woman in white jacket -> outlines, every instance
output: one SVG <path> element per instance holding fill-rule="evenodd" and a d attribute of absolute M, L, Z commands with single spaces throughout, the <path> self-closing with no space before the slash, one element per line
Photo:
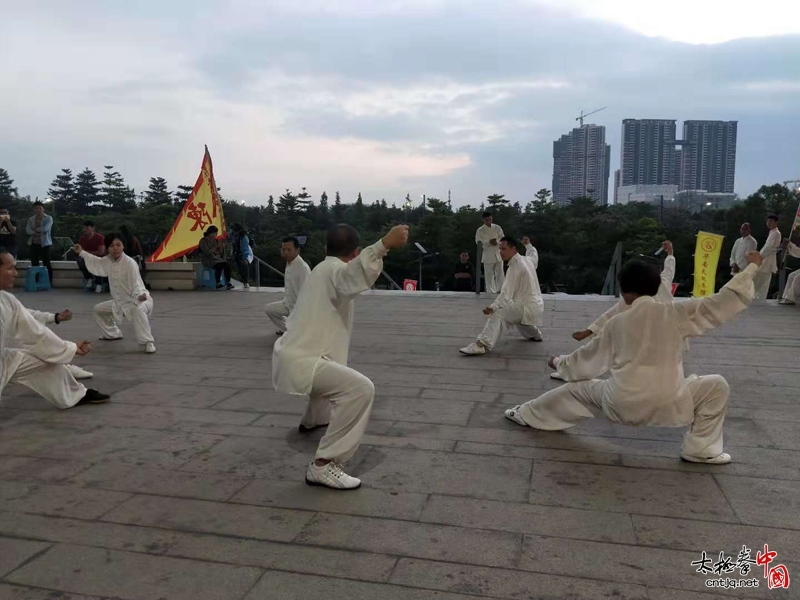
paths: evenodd
<path fill-rule="evenodd" d="M 118 325 L 124 320 L 131 321 L 139 344 L 144 347 L 144 351 L 149 354 L 156 352 L 149 319 L 153 309 L 153 301 L 142 280 L 137 262 L 124 253 L 124 241 L 118 233 L 106 235 L 107 256 L 100 258 L 83 251 L 80 245 L 75 245 L 73 249 L 76 254 L 85 260 L 86 267 L 93 275 L 108 278 L 112 300 L 97 304 L 93 309 L 96 320 L 102 332 L 100 340 L 109 341 L 122 339 L 123 335 Z"/>

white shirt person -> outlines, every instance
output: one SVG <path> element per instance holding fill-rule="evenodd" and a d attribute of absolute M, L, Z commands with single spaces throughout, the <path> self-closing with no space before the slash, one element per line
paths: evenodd
<path fill-rule="evenodd" d="M 477 229 L 475 238 L 476 244 L 480 244 L 482 249 L 481 258 L 486 280 L 486 292 L 491 293 L 498 293 L 502 287 L 504 278 L 503 263 L 499 249 L 499 241 L 504 235 L 502 228 L 493 222 L 492 214 L 488 211 L 483 214 L 484 225 Z"/>
<path fill-rule="evenodd" d="M 800 269 L 797 269 L 788 275 L 782 298 L 778 301 L 780 305 L 795 305 L 800 298 Z M 800 247 L 787 240 L 784 244 L 784 249 L 788 255 L 796 258 L 800 258 Z"/>
<path fill-rule="evenodd" d="M 475 342 L 461 349 L 461 353 L 467 355 L 482 355 L 494 348 L 504 328 L 508 326 L 515 325 L 524 338 L 536 341 L 542 341 L 542 337 L 537 325 L 541 323 L 544 310 L 544 306 L 536 270 L 538 266 L 538 253 L 527 238 L 523 238 L 526 248 L 526 255 L 518 254 L 517 243 L 513 238 L 503 237 L 498 246 L 503 259 L 508 261 L 508 271 L 500 294 L 491 305 L 482 311 L 489 317 L 483 330 Z"/>
<path fill-rule="evenodd" d="M 751 236 L 751 227 L 749 223 L 743 223 L 740 229 L 741 237 L 736 240 L 732 249 L 730 260 L 730 265 L 733 275 L 745 269 L 748 263 L 746 258 L 749 253 L 757 250 L 757 240 Z"/>
<path fill-rule="evenodd" d="M 118 326 L 125 320 L 131 321 L 137 341 L 147 354 L 151 354 L 156 352 L 149 319 L 153 309 L 153 300 L 142 280 L 138 265 L 134 259 L 124 253 L 124 243 L 119 234 L 114 233 L 106 236 L 107 255 L 101 258 L 92 255 L 85 251 L 77 244 L 73 249 L 85 262 L 86 267 L 93 275 L 108 278 L 112 300 L 96 304 L 93 311 L 97 323 L 101 330 L 100 340 L 107 341 L 122 340 L 123 334 Z"/>
<path fill-rule="evenodd" d="M 290 236 L 283 239 L 281 247 L 281 255 L 287 262 L 284 275 L 285 293 L 283 300 L 266 304 L 264 308 L 265 312 L 277 329 L 278 336 L 286 332 L 286 320 L 293 310 L 302 287 L 311 270 L 308 265 L 299 254 L 300 244 L 297 238 Z"/>

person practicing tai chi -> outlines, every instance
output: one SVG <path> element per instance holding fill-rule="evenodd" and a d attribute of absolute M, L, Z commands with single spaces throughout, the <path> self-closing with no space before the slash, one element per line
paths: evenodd
<path fill-rule="evenodd" d="M 65 365 L 76 355 L 85 356 L 91 350 L 88 340 L 76 343 L 64 341 L 36 320 L 29 310 L 24 307 L 16 297 L 6 291 L 12 288 L 17 275 L 14 257 L 4 249 L 0 250 L 0 393 L 10 383 L 19 383 L 34 391 L 58 408 L 65 409 L 81 404 L 105 403 L 110 396 L 85 387 L 76 380 Z"/>
<path fill-rule="evenodd" d="M 508 261 L 508 271 L 500 294 L 490 306 L 483 309 L 483 313 L 489 317 L 483 330 L 476 341 L 459 350 L 464 355 L 482 355 L 493 349 L 505 327 L 515 325 L 524 338 L 539 342 L 543 340 L 537 325 L 541 323 L 544 307 L 536 270 L 538 266 L 538 254 L 528 238 L 522 238 L 526 249 L 526 255 L 518 254 L 516 239 L 507 236 L 500 239 L 499 249 L 502 259 Z"/>
<path fill-rule="evenodd" d="M 281 256 L 286 260 L 285 277 L 285 294 L 283 300 L 267 304 L 264 308 L 265 312 L 277 329 L 276 333 L 281 336 L 286 330 L 286 320 L 294 309 L 300 291 L 304 283 L 311 272 L 310 268 L 300 255 L 300 243 L 296 237 L 290 236 L 282 239 L 281 250 Z"/>
<path fill-rule="evenodd" d="M 74 246 L 73 251 L 84 260 L 86 267 L 93 275 L 108 278 L 112 300 L 96 304 L 93 310 L 95 318 L 101 330 L 100 340 L 105 341 L 121 340 L 124 336 L 118 326 L 126 319 L 132 322 L 137 341 L 147 354 L 151 354 L 156 352 L 149 319 L 153 309 L 153 300 L 142 280 L 138 265 L 134 259 L 124 253 L 124 241 L 118 233 L 113 233 L 106 236 L 107 255 L 101 258 L 94 256 L 83 250 L 79 244 Z"/>
<path fill-rule="evenodd" d="M 729 393 L 728 384 L 722 376 L 716 375 L 685 377 L 683 369 L 683 342 L 687 337 L 699 336 L 731 319 L 752 301 L 754 292 L 753 280 L 763 260 L 758 252 L 748 254 L 749 265 L 716 294 L 708 297 L 666 304 L 655 300 L 661 282 L 656 266 L 639 261 L 630 261 L 620 270 L 619 281 L 623 296 L 630 308 L 612 318 L 592 341 L 569 355 L 551 358 L 549 364 L 569 382 L 533 400 L 505 411 L 505 417 L 520 425 L 545 430 L 565 430 L 588 418 L 603 418 L 622 424 L 673 427 L 689 426 L 680 455 L 684 461 L 717 464 L 731 463 L 731 456 L 723 452 L 723 426 Z M 610 379 L 596 379 L 609 372 Z"/>
<path fill-rule="evenodd" d="M 741 237 L 736 240 L 732 249 L 730 260 L 731 273 L 734 275 L 747 267 L 747 261 L 746 257 L 749 252 L 753 251 L 757 251 L 757 240 L 751 236 L 751 225 L 746 222 L 742 224 L 740 229 Z"/>
<path fill-rule="evenodd" d="M 791 272 L 786 281 L 785 288 L 782 297 L 779 301 L 779 305 L 795 305 L 800 297 L 800 269 Z M 783 242 L 783 248 L 786 253 L 793 257 L 800 258 L 800 247 L 787 240 Z"/>
<path fill-rule="evenodd" d="M 71 311 L 67 309 L 56 313 L 51 313 L 28 309 L 28 311 L 35 320 L 43 325 L 58 324 L 72 319 L 72 315 Z M 93 377 L 94 374 L 74 364 L 66 364 L 65 366 L 75 379 L 88 379 Z"/>
<path fill-rule="evenodd" d="M 763 258 L 763 264 L 755 279 L 755 300 L 761 300 L 767 299 L 773 275 L 778 272 L 777 259 L 777 253 L 781 246 L 782 238 L 778 226 L 778 217 L 774 215 L 770 215 L 767 220 L 767 224 L 769 231 L 767 239 L 760 252 Z"/>
<path fill-rule="evenodd" d="M 483 213 L 484 224 L 477 229 L 475 237 L 476 244 L 481 244 L 481 262 L 484 270 L 486 285 L 486 292 L 491 293 L 498 293 L 502 288 L 504 279 L 503 260 L 499 251 L 499 243 L 504 234 L 502 228 L 498 225 L 493 223 L 492 213 L 487 211 Z"/>
<path fill-rule="evenodd" d="M 307 484 L 346 490 L 358 488 L 361 484 L 360 480 L 345 473 L 341 465 L 355 454 L 368 423 L 375 391 L 372 381 L 347 365 L 353 318 L 353 302 L 357 295 L 371 288 L 383 270 L 383 258 L 389 250 L 404 246 L 408 239 L 408 227 L 404 225 L 395 226 L 381 240 L 361 251 L 358 232 L 348 224 L 338 224 L 327 233 L 327 256 L 311 273 L 288 320 L 286 333 L 275 342 L 273 356 L 273 383 L 277 391 L 297 395 L 309 395 L 309 401 L 299 427 L 301 434 L 327 425 L 327 431 L 319 443 L 314 461 L 307 468 L 305 478 Z"/>

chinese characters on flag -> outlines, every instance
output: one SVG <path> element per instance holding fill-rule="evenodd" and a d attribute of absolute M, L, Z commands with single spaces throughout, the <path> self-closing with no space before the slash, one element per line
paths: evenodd
<path fill-rule="evenodd" d="M 717 268 L 722 247 L 723 236 L 702 231 L 697 234 L 697 241 L 695 253 L 695 264 L 693 297 L 706 297 L 714 294 Z"/>

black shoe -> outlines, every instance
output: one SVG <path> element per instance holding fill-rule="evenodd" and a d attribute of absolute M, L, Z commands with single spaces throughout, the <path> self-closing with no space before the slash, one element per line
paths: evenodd
<path fill-rule="evenodd" d="M 226 287 L 221 283 L 218 283 L 216 286 L 217 291 L 218 290 L 224 288 L 222 287 Z"/>
<path fill-rule="evenodd" d="M 107 402 L 110 397 L 110 395 L 102 393 L 96 390 L 92 389 L 87 389 L 85 396 L 75 405 L 98 404 L 102 404 Z"/>
<path fill-rule="evenodd" d="M 308 433 L 321 428 L 325 428 L 328 426 L 328 422 L 324 424 L 319 425 L 309 428 L 307 427 L 302 424 L 299 425 L 298 430 L 301 433 Z"/>
<path fill-rule="evenodd" d="M 228 290 L 234 289 L 235 286 L 233 284 L 229 283 L 227 284 L 226 284 L 225 288 Z"/>

